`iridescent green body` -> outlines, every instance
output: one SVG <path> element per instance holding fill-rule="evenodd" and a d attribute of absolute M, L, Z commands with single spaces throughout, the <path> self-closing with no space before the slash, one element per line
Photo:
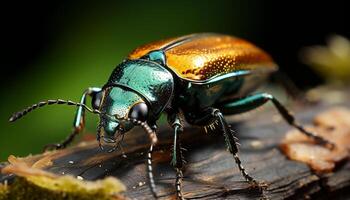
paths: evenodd
<path fill-rule="evenodd" d="M 277 69 L 276 65 L 272 61 L 263 51 L 245 41 L 224 35 L 214 34 L 198 34 L 181 37 L 161 44 L 150 45 L 146 45 L 138 50 L 133 51 L 125 61 L 116 67 L 106 85 L 115 84 L 127 86 L 126 90 L 132 88 L 133 92 L 139 93 L 139 96 L 130 97 L 132 93 L 129 94 L 122 90 L 105 92 L 105 99 L 116 99 L 119 97 L 127 98 L 129 102 L 125 102 L 125 100 L 109 101 L 102 101 L 101 109 L 111 115 L 116 115 L 120 118 L 127 118 L 127 112 L 134 104 L 140 101 L 146 102 L 150 107 L 150 111 L 148 119 L 148 123 L 155 124 L 162 111 L 167 111 L 168 108 L 181 110 L 189 114 L 199 112 L 204 109 L 218 104 L 228 99 L 234 99 L 245 96 L 257 88 L 261 83 L 269 74 Z M 182 54 L 178 51 L 188 52 L 194 54 L 188 58 L 199 59 L 200 62 L 192 62 L 192 60 L 175 61 L 169 62 L 171 58 L 169 53 L 175 49 L 179 49 L 172 54 Z M 208 51 L 214 51 L 214 53 L 210 53 L 205 57 L 197 57 L 198 52 L 190 48 L 199 48 L 202 46 Z M 200 41 L 197 47 L 193 47 L 182 49 L 182 46 Z M 179 62 L 184 65 L 187 65 L 190 72 L 183 67 L 176 67 Z M 244 52 L 240 47 L 242 44 L 247 46 Z M 244 60 L 241 64 L 234 63 L 239 59 Z M 108 122 L 105 122 L 105 130 L 108 130 Z M 113 134 L 116 132 L 110 129 L 109 133 Z M 179 71 L 180 69 L 184 71 L 180 75 Z M 222 44 L 227 41 L 230 45 Z M 204 75 L 208 71 L 210 75 Z M 234 54 L 228 54 L 234 51 Z M 224 59 L 220 59 L 224 55 Z M 253 55 L 257 56 L 250 58 Z"/>
<path fill-rule="evenodd" d="M 183 110 L 190 111 L 196 111 L 219 103 L 227 99 L 242 97 L 248 94 L 257 87 L 263 81 L 267 74 L 259 73 L 252 73 L 247 70 L 242 70 L 217 77 L 209 81 L 201 82 L 194 82 L 182 79 L 173 74 L 167 67 L 160 64 L 163 61 L 153 57 L 156 61 L 143 59 L 133 60 L 127 60 L 116 67 L 106 85 L 113 83 L 127 86 L 135 90 L 134 92 L 116 87 L 107 92 L 104 98 L 105 100 L 103 104 L 102 110 L 112 115 L 116 115 L 119 117 L 127 117 L 127 112 L 131 106 L 140 101 L 143 100 L 151 107 L 151 111 L 149 120 L 157 120 L 163 110 L 167 107 L 177 107 Z M 142 97 L 135 95 L 135 92 L 139 93 Z M 108 100 L 109 99 L 114 99 L 114 101 Z"/>

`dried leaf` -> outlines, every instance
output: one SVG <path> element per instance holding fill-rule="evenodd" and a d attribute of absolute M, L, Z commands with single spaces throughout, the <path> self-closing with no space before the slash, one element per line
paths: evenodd
<path fill-rule="evenodd" d="M 289 131 L 286 135 L 281 145 L 283 152 L 291 159 L 307 163 L 311 168 L 317 172 L 329 172 L 333 170 L 337 163 L 338 163 L 349 157 L 350 137 L 350 111 L 349 109 L 337 107 L 322 113 L 315 117 L 314 122 L 314 126 L 307 127 L 307 130 L 313 132 L 334 143 L 337 146 L 331 150 L 319 145 L 315 144 L 314 141 L 296 130 Z"/>

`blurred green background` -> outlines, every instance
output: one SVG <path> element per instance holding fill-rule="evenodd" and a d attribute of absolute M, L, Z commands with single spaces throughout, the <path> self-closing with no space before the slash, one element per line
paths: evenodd
<path fill-rule="evenodd" d="M 2 17 L 5 22 L 3 29 L 6 35 L 2 37 L 5 43 L 1 69 L 1 80 L 2 86 L 0 110 L 0 160 L 5 160 L 11 154 L 18 156 L 39 153 L 44 145 L 48 143 L 59 142 L 71 132 L 75 107 L 59 106 L 53 106 L 35 111 L 17 122 L 10 124 L 7 120 L 12 113 L 43 99 L 53 99 L 60 98 L 78 101 L 84 89 L 90 86 L 102 86 L 115 66 L 122 61 L 131 50 L 140 45 L 151 41 L 198 32 L 215 32 L 224 33 L 246 38 L 271 53 L 284 70 L 292 77 L 297 77 L 300 70 L 307 76 L 313 78 L 296 81 L 301 85 L 313 85 L 318 84 L 322 81 L 308 69 L 302 66 L 297 59 L 297 50 L 304 45 L 314 44 L 322 41 L 327 34 L 335 32 L 346 34 L 344 19 L 342 14 L 336 23 L 332 25 L 332 20 L 340 16 L 335 15 L 330 19 L 323 16 L 323 9 L 329 9 L 329 5 L 324 4 L 321 10 L 312 11 L 317 17 L 308 16 L 311 7 L 317 9 L 311 4 L 301 8 L 298 3 L 289 5 L 270 3 L 259 1 L 234 1 L 230 0 L 216 1 L 106 1 L 102 3 L 81 1 L 60 1 L 48 3 L 43 3 L 12 4 L 1 8 L 5 11 Z M 94 133 L 96 127 L 97 117 L 88 114 L 86 132 Z M 292 9 L 304 9 L 297 13 L 302 16 L 294 17 L 295 12 L 285 10 Z M 337 9 L 341 9 L 346 6 L 334 4 L 334 13 L 338 13 Z M 320 28 L 310 27 L 308 23 L 317 23 Z"/>

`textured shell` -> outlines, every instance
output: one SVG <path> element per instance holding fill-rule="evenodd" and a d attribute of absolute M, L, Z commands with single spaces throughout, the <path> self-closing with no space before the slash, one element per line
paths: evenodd
<path fill-rule="evenodd" d="M 245 40 L 230 36 L 218 34 L 195 34 L 186 36 L 164 40 L 152 43 L 139 47 L 129 54 L 129 59 L 137 59 L 151 51 L 158 50 L 163 50 L 166 56 L 166 65 L 172 70 L 181 78 L 193 81 L 205 81 L 222 75 L 241 70 L 248 70 L 252 72 L 257 72 L 268 73 L 277 70 L 277 66 L 273 61 L 269 55 L 259 48 Z"/>

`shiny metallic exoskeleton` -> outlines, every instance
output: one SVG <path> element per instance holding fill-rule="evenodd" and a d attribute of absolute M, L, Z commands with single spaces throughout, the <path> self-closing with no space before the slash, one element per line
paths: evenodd
<path fill-rule="evenodd" d="M 157 142 L 157 121 L 162 113 L 167 113 L 168 121 L 174 132 L 174 143 L 172 151 L 172 164 L 176 171 L 175 185 L 177 198 L 184 199 L 182 192 L 182 174 L 183 162 L 179 135 L 183 130 L 183 122 L 187 120 L 189 124 L 203 127 L 207 132 L 217 128 L 225 138 L 226 144 L 244 178 L 255 186 L 261 185 L 245 171 L 238 156 L 237 141 L 231 128 L 224 119 L 223 115 L 238 114 L 254 109 L 270 101 L 288 123 L 296 128 L 322 145 L 333 146 L 328 141 L 306 130 L 294 120 L 294 118 L 280 102 L 270 94 L 264 93 L 251 94 L 273 71 L 274 73 L 278 68 L 269 55 L 254 45 L 242 39 L 226 35 L 207 33 L 203 34 L 195 34 L 159 41 L 144 45 L 132 51 L 124 61 L 115 68 L 106 84 L 102 87 L 91 87 L 86 90 L 78 103 L 64 100 L 49 100 L 37 103 L 20 112 L 15 113 L 9 120 L 14 121 L 29 112 L 39 107 L 52 104 L 61 104 L 74 105 L 78 107 L 75 118 L 73 132 L 62 143 L 50 145 L 47 147 L 65 148 L 84 127 L 84 114 L 85 110 L 98 114 L 100 118 L 97 133 L 97 139 L 102 149 L 105 143 L 115 143 L 115 147 L 108 151 L 118 149 L 119 143 L 127 132 L 135 126 L 141 126 L 149 136 L 151 143 L 147 158 L 148 176 L 152 193 L 156 198 L 155 184 L 152 171 L 152 151 Z M 85 105 L 87 95 L 92 97 L 92 109 Z"/>

